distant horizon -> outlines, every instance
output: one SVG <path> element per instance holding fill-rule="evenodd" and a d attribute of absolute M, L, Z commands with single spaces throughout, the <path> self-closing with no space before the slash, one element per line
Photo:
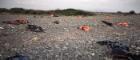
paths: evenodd
<path fill-rule="evenodd" d="M 62 9 L 66 9 L 70 8 L 84 10 L 84 11 L 99 12 L 118 12 L 116 11 L 128 12 L 132 10 L 133 10 L 137 13 L 140 13 L 140 9 L 139 4 L 140 6 L 140 0 L 0 0 L 0 8 L 6 8 L 8 9 L 17 7 L 20 8 L 28 9 L 41 10 L 51 10 Z"/>
<path fill-rule="evenodd" d="M 97 11 L 98 10 L 94 11 L 90 11 L 81 9 L 71 8 L 64 8 L 67 9 L 72 9 L 85 11 L 90 12 L 100 12 L 111 13 L 115 13 L 119 11 Z M 58 9 L 60 8 L 54 9 L 47 9 L 49 10 L 41 9 L 36 9 L 28 8 L 24 8 L 22 9 L 29 10 L 37 10 L 44 11 L 57 10 L 65 10 L 63 9 Z M 131 11 L 135 11 L 136 13 L 140 13 L 140 12 L 136 12 L 135 10 L 132 10 L 128 11 L 120 11 L 121 12 L 125 12 L 126 13 Z M 15 8 L 23 8 L 21 7 L 12 7 Z M 7 9 L 12 9 L 10 8 L 4 8 Z M 1 7 L 0 6 L 0 8 L 1 8 Z"/>

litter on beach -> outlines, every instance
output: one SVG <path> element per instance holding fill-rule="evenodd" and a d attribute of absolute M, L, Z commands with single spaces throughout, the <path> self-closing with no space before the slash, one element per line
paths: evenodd
<path fill-rule="evenodd" d="M 28 20 L 15 20 L 13 21 L 3 21 L 3 23 L 16 25 L 25 24 L 29 23 Z"/>
<path fill-rule="evenodd" d="M 113 25 L 113 23 L 105 21 L 102 21 L 102 23 L 106 24 L 108 26 L 112 27 Z"/>
<path fill-rule="evenodd" d="M 83 25 L 79 27 L 81 30 L 86 31 L 86 32 L 90 30 L 90 27 L 86 25 Z"/>
<path fill-rule="evenodd" d="M 39 26 L 35 25 L 28 25 L 27 29 L 34 32 L 44 32 L 43 28 Z"/>
<path fill-rule="evenodd" d="M 129 26 L 128 22 L 118 22 L 120 23 L 116 23 L 116 25 L 124 27 L 128 27 Z"/>

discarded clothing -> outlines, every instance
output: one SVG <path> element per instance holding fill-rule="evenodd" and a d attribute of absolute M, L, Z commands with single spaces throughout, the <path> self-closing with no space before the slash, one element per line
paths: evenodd
<path fill-rule="evenodd" d="M 84 31 L 86 31 L 86 32 L 90 30 L 90 27 L 86 25 L 82 25 L 84 26 L 80 26 L 79 28 Z"/>
<path fill-rule="evenodd" d="M 122 57 L 125 56 L 123 57 L 127 56 L 128 52 L 129 54 L 129 47 L 118 42 L 106 41 L 98 41 L 97 43 L 101 45 L 106 45 L 110 50 L 111 48 L 111 54 L 114 56 L 118 56 Z"/>
<path fill-rule="evenodd" d="M 122 58 L 122 57 L 127 59 L 128 60 L 139 60 L 140 59 L 140 55 L 133 54 L 129 52 L 129 47 L 123 44 L 118 42 L 106 41 L 97 41 L 99 42 L 95 42 L 101 45 L 106 45 L 110 50 L 111 48 L 111 55 L 116 56 L 114 57 Z"/>
<path fill-rule="evenodd" d="M 25 24 L 29 23 L 28 20 L 16 20 L 14 21 L 3 21 L 3 23 L 16 25 Z"/>
<path fill-rule="evenodd" d="M 116 23 L 116 25 L 120 26 L 127 27 L 129 26 L 127 22 L 118 22 L 120 23 Z"/>
<path fill-rule="evenodd" d="M 101 45 L 105 45 L 110 48 L 111 48 L 111 53 L 117 55 L 127 55 L 127 54 L 129 51 L 129 47 L 125 45 L 118 42 L 106 41 L 98 41 L 100 42 L 96 42 Z"/>
<path fill-rule="evenodd" d="M 114 24 L 106 21 L 101 21 L 108 26 L 112 27 L 113 25 Z"/>
<path fill-rule="evenodd" d="M 28 56 L 16 55 L 15 56 L 9 57 L 5 60 L 30 60 Z"/>
<path fill-rule="evenodd" d="M 27 29 L 31 30 L 29 31 L 38 32 L 44 32 L 43 28 L 39 26 L 35 25 L 28 25 Z"/>

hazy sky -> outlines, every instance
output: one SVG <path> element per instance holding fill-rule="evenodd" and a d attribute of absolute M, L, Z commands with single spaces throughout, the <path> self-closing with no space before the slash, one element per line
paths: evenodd
<path fill-rule="evenodd" d="M 9 8 L 18 7 L 30 9 L 38 9 L 45 10 L 60 9 L 73 8 L 86 10 L 91 11 L 108 11 L 112 12 L 115 11 L 113 12 L 118 11 L 126 11 L 135 10 L 136 12 L 140 12 L 140 0 L 0 0 L 0 8 Z"/>

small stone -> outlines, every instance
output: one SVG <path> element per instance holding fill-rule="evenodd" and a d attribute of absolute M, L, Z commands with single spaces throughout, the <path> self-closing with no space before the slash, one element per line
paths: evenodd
<path fill-rule="evenodd" d="M 33 36 L 32 41 L 36 41 L 40 38 L 37 37 L 34 37 Z"/>
<path fill-rule="evenodd" d="M 53 23 L 57 24 L 61 23 L 59 21 L 54 21 Z"/>
<path fill-rule="evenodd" d="M 136 49 L 140 50 L 140 47 L 136 47 Z"/>
<path fill-rule="evenodd" d="M 1 27 L 0 28 L 1 29 L 3 30 L 5 28 Z"/>
<path fill-rule="evenodd" d="M 55 57 L 59 57 L 59 55 L 55 55 Z"/>
<path fill-rule="evenodd" d="M 69 45 L 69 43 L 66 43 L 66 45 Z"/>
<path fill-rule="evenodd" d="M 64 46 L 63 49 L 64 50 L 65 50 L 69 47 Z"/>
<path fill-rule="evenodd" d="M 8 43 L 3 44 L 7 47 L 9 47 L 11 45 Z"/>
<path fill-rule="evenodd" d="M 65 31 L 67 28 L 64 28 Z"/>
<path fill-rule="evenodd" d="M 132 45 L 131 48 L 136 48 L 136 46 Z"/>
<path fill-rule="evenodd" d="M 94 54 L 96 53 L 91 53 L 92 56 L 96 55 Z"/>

